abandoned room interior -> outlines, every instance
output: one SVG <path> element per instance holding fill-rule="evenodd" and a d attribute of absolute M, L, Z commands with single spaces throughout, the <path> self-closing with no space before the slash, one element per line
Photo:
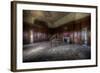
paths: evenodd
<path fill-rule="evenodd" d="M 55 61 L 72 60 L 78 60 L 91 59 L 91 14 L 89 13 L 71 12 L 64 12 L 50 11 L 32 10 L 23 10 L 23 62 L 36 62 L 51 61 Z"/>

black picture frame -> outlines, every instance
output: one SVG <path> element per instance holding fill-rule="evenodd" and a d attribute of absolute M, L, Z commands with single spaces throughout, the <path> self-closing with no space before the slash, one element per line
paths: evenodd
<path fill-rule="evenodd" d="M 97 26 L 98 28 L 97 23 L 98 22 L 97 19 L 98 14 L 97 16 L 97 9 L 98 11 L 97 6 L 84 5 L 80 5 L 68 4 L 64 4 L 50 3 L 35 2 L 18 1 L 12 1 L 11 4 L 11 71 L 15 72 L 24 71 L 29 71 L 44 70 L 48 70 L 57 69 L 61 69 L 76 68 L 91 67 L 96 67 L 98 64 L 98 58 L 97 53 L 98 51 L 97 46 L 97 42 L 98 38 L 97 40 L 98 36 L 97 38 L 98 31 L 97 33 Z M 84 65 L 86 64 L 83 65 L 73 66 L 68 66 L 54 67 L 53 66 L 49 68 L 48 67 L 46 68 L 30 68 L 26 69 L 28 68 L 24 69 L 17 69 L 17 63 L 18 65 L 17 60 L 17 48 L 18 50 L 17 43 L 17 38 L 18 40 L 17 33 L 17 29 L 18 27 L 17 22 L 18 24 L 17 19 L 17 8 L 18 4 L 27 5 L 38 5 L 36 6 L 41 5 L 48 6 L 52 6 L 56 7 L 54 6 L 61 7 L 71 7 L 82 8 L 86 8 L 95 9 L 95 22 L 97 22 L 93 25 L 95 25 L 95 37 L 96 35 L 95 40 L 95 57 L 96 55 L 95 60 L 95 64 L 86 65 L 88 64 Z"/>

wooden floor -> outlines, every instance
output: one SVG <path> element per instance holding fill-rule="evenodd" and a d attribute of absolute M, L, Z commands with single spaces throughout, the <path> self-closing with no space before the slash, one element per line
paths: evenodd
<path fill-rule="evenodd" d="M 39 42 L 41 43 L 36 43 L 32 44 L 24 45 L 23 50 L 23 62 L 33 62 L 48 61 L 53 61 L 68 60 L 77 60 L 86 59 L 90 59 L 91 57 L 90 47 L 84 45 L 70 44 L 63 43 L 58 45 L 53 45 L 49 42 Z"/>

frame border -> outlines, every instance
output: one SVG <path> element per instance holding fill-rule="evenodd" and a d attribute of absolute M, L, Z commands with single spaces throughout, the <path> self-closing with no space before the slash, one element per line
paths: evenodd
<path fill-rule="evenodd" d="M 98 65 L 98 48 L 97 50 L 98 44 L 98 40 L 97 42 L 98 38 L 98 27 L 97 29 L 98 25 L 97 23 L 98 21 L 98 16 L 97 18 L 98 14 L 98 7 L 97 6 L 83 5 L 69 4 L 65 4 L 51 3 L 36 2 L 21 1 L 11 1 L 11 71 L 15 72 L 30 71 L 45 70 L 61 69 L 66 69 L 67 68 L 68 69 L 77 68 L 92 67 L 97 67 Z M 16 57 L 17 55 L 16 51 L 17 47 L 16 44 L 17 46 L 17 33 L 16 35 L 17 31 L 17 24 L 16 19 L 17 21 L 16 15 L 17 17 L 16 13 L 17 15 L 16 11 L 17 13 L 17 7 L 16 9 L 17 4 L 20 4 L 18 3 L 23 4 L 29 4 L 42 5 L 57 6 L 66 6 L 71 7 L 69 6 L 74 7 L 78 7 L 91 8 L 95 8 L 96 10 L 96 64 L 94 65 L 90 65 L 76 66 L 62 67 L 57 67 L 47 68 L 43 68 L 33 69 L 35 68 L 27 69 L 17 69 L 17 61 L 16 63 L 17 59 Z"/>

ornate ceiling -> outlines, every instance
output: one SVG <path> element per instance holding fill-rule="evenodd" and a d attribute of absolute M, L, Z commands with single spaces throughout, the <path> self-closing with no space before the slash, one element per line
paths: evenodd
<path fill-rule="evenodd" d="M 75 13 L 71 12 L 61 12 L 47 11 L 43 11 L 29 10 L 23 10 L 23 18 L 24 22 L 26 22 L 34 25 L 34 21 L 38 19 L 38 20 L 45 21 L 46 22 L 48 27 L 53 27 L 51 28 L 59 26 L 65 23 L 69 22 L 73 20 L 74 20 L 76 19 L 74 18 L 79 19 L 88 15 L 89 14 L 83 13 L 77 13 L 73 12 Z"/>

